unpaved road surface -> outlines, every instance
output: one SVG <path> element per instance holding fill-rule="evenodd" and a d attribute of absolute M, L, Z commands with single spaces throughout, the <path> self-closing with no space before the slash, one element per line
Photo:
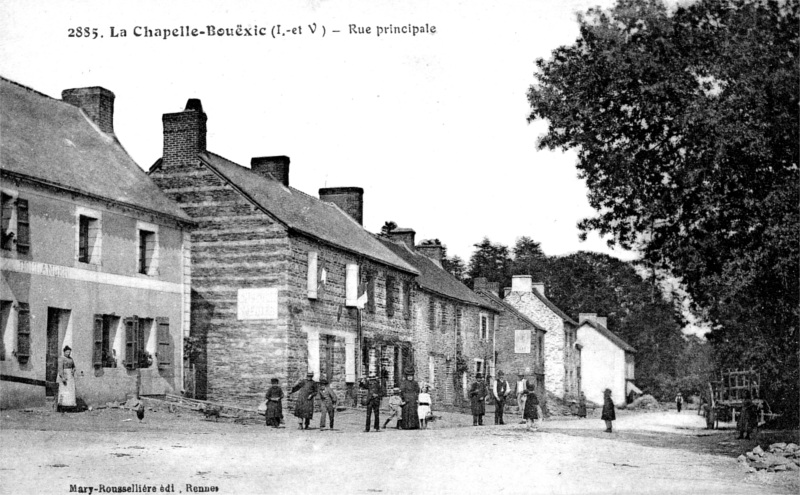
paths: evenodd
<path fill-rule="evenodd" d="M 350 411 L 337 415 L 337 430 L 297 430 L 290 415 L 285 428 L 272 429 L 255 422 L 240 424 L 225 418 L 215 423 L 194 412 L 173 413 L 149 410 L 141 424 L 130 410 L 114 409 L 62 415 L 44 409 L 27 411 L 0 411 L 0 493 L 90 493 L 80 487 L 92 487 L 92 493 L 118 493 L 119 486 L 133 494 L 172 488 L 175 493 L 243 493 L 608 493 L 731 494 L 798 493 L 798 472 L 749 473 L 736 462 L 736 456 L 754 447 L 758 441 L 737 441 L 733 431 L 707 431 L 695 412 L 619 413 L 614 433 L 607 434 L 600 419 L 562 419 L 546 421 L 540 431 L 531 434 L 510 414 L 505 426 L 472 427 L 470 416 L 442 413 L 442 418 L 425 431 L 388 430 L 364 434 L 362 412 Z M 773 441 L 797 441 L 797 432 L 762 433 L 761 446 Z"/>

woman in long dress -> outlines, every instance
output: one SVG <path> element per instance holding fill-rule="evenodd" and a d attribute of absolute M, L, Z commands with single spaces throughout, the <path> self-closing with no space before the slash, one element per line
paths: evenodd
<path fill-rule="evenodd" d="M 604 405 L 602 410 L 601 419 L 604 420 L 606 424 L 606 428 L 605 432 L 612 433 L 612 423 L 615 419 L 615 410 L 612 398 L 611 397 L 613 392 L 609 389 L 605 389 L 604 394 Z"/>
<path fill-rule="evenodd" d="M 400 384 L 400 391 L 403 402 L 402 410 L 401 429 L 419 429 L 418 400 L 420 389 L 419 384 L 414 380 L 413 369 L 405 369 L 406 379 Z"/>
<path fill-rule="evenodd" d="M 280 422 L 283 417 L 282 410 L 282 401 L 284 394 L 279 384 L 279 380 L 274 377 L 271 381 L 271 385 L 266 394 L 266 410 L 265 414 L 266 420 L 266 425 L 276 428 L 280 427 Z"/>
<path fill-rule="evenodd" d="M 63 350 L 63 357 L 59 360 L 58 369 L 58 377 L 59 381 L 58 392 L 57 411 L 63 412 L 66 409 L 72 409 L 76 407 L 75 363 L 71 356 L 71 347 L 65 346 Z"/>
<path fill-rule="evenodd" d="M 539 405 L 539 401 L 537 396 L 534 391 L 535 387 L 533 383 L 527 381 L 526 390 L 522 393 L 526 395 L 525 408 L 523 416 L 523 419 L 527 421 L 527 429 L 530 431 L 537 431 L 539 425 L 538 420 L 540 420 Z"/>

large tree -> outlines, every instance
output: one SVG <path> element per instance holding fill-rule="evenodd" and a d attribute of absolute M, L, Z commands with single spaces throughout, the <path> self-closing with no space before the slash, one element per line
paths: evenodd
<path fill-rule="evenodd" d="M 529 120 L 546 119 L 550 128 L 538 143 L 541 148 L 577 150 L 579 176 L 587 181 L 590 203 L 599 214 L 580 223 L 583 235 L 595 229 L 625 247 L 638 249 L 650 266 L 679 276 L 696 308 L 715 325 L 709 339 L 715 344 L 719 363 L 727 367 L 754 367 L 762 371 L 768 399 L 790 416 L 797 416 L 798 393 L 799 247 L 798 89 L 799 85 L 798 26 L 799 1 L 702 0 L 669 12 L 659 0 L 619 0 L 611 10 L 592 9 L 579 18 L 580 36 L 573 45 L 557 48 L 549 60 L 537 60 L 536 80 L 528 95 L 532 111 Z"/>

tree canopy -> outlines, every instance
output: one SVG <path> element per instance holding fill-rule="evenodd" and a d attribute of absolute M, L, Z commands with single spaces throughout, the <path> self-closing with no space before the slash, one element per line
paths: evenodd
<path fill-rule="evenodd" d="M 711 337 L 721 367 L 754 367 L 766 374 L 769 399 L 788 413 L 798 415 L 798 351 L 800 228 L 798 89 L 800 85 L 798 50 L 800 1 L 703 0 L 670 11 L 658 0 L 620 0 L 609 10 L 591 9 L 579 18 L 580 36 L 573 45 L 557 48 L 548 60 L 537 60 L 536 81 L 527 94 L 532 111 L 528 120 L 547 119 L 549 126 L 538 147 L 577 150 L 579 176 L 587 181 L 590 203 L 598 214 L 579 223 L 583 236 L 593 230 L 611 237 L 611 242 L 641 251 L 645 263 L 680 277 L 697 310 L 714 325 Z"/>

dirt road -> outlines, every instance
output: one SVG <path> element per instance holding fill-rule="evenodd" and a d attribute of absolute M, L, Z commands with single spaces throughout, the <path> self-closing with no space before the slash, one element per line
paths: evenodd
<path fill-rule="evenodd" d="M 446 413 L 426 431 L 388 431 L 364 433 L 361 412 L 339 413 L 336 431 L 298 431 L 290 417 L 285 428 L 274 430 L 260 424 L 236 424 L 230 420 L 206 421 L 196 413 L 149 412 L 141 424 L 129 410 L 108 410 L 62 415 L 43 410 L 27 411 L 2 411 L 0 486 L 2 493 L 91 493 L 79 487 L 92 487 L 92 493 L 113 493 L 110 487 L 123 487 L 130 494 L 172 488 L 175 493 L 195 493 L 204 488 L 217 493 L 632 493 L 753 494 L 798 492 L 798 473 L 747 473 L 734 458 L 757 443 L 736 441 L 731 431 L 705 431 L 700 417 L 692 413 L 621 413 L 612 434 L 604 433 L 601 420 L 548 420 L 539 432 L 530 433 L 511 415 L 506 426 L 471 427 L 470 417 Z"/>

